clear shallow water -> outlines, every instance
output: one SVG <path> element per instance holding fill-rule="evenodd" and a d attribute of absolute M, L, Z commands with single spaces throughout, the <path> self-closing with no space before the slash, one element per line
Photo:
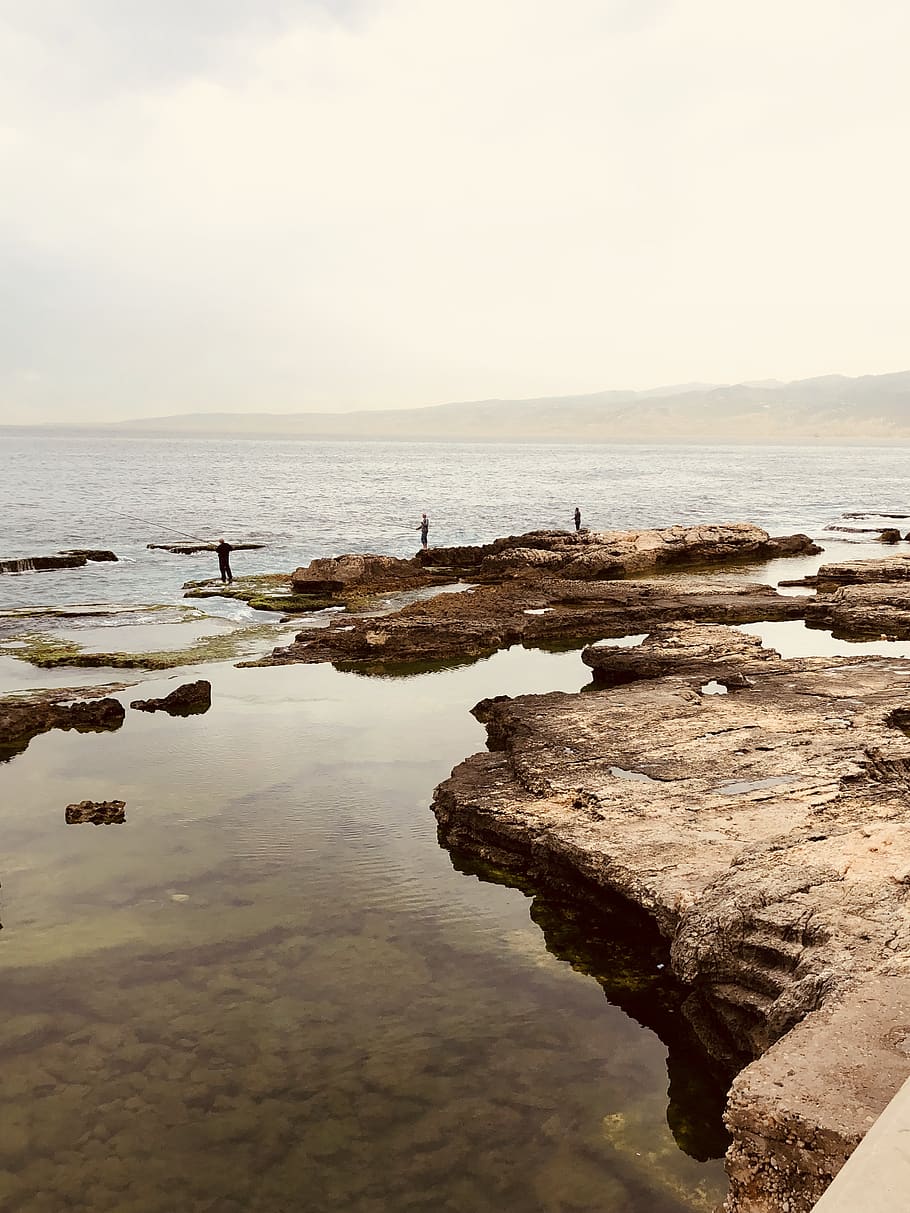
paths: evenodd
<path fill-rule="evenodd" d="M 129 712 L 124 728 L 112 734 L 47 733 L 1 770 L 4 858 L 0 962 L 6 1010 L 0 1029 L 3 1062 L 0 1208 L 39 1210 L 459 1210 L 710 1210 L 724 1191 L 721 1162 L 702 1159 L 724 1147 L 716 1126 L 718 1097 L 667 1001 L 660 944 L 600 939 L 584 918 L 576 927 L 544 899 L 533 903 L 551 938 L 530 920 L 524 894 L 460 873 L 436 843 L 428 793 L 456 762 L 483 745 L 483 731 L 465 709 L 486 693 L 578 688 L 588 674 L 576 656 L 514 651 L 471 667 L 403 680 L 362 678 L 315 666 L 253 671 L 211 666 L 184 672 L 213 678 L 214 706 L 208 715 L 178 720 Z M 126 825 L 66 827 L 62 808 L 83 797 L 126 799 Z M 677 1037 L 669 1079 L 667 1047 L 639 1018 Z M 607 1000 L 595 977 L 601 973 L 627 1011 Z M 169 683 L 150 679 L 142 693 L 162 693 Z M 675 1132 L 702 1161 L 679 1149 Z"/>
<path fill-rule="evenodd" d="M 485 741 L 468 708 L 485 695 L 580 688 L 589 675 L 576 655 L 513 650 L 476 665 L 407 679 L 369 679 L 318 667 L 238 671 L 229 664 L 174 671 L 121 694 L 125 703 L 203 675 L 214 682 L 211 713 L 180 720 L 131 712 L 115 734 L 47 733 L 0 770 L 2 970 L 0 1210 L 259 1213 L 418 1210 L 665 1213 L 712 1209 L 724 1194 L 718 1092 L 684 1030 L 662 968 L 666 956 L 644 929 L 612 917 L 600 922 L 533 890 L 517 891 L 440 850 L 428 805 L 434 785 Z M 887 451 L 358 445 L 69 438 L 0 438 L 0 558 L 78 546 L 115 548 L 123 563 L 0 579 L 0 608 L 86 602 L 179 602 L 182 581 L 212 574 L 211 556 L 179 557 L 144 549 L 169 535 L 112 513 L 135 513 L 208 537 L 268 542 L 267 551 L 235 555 L 235 571 L 272 571 L 345 550 L 414 551 L 419 510 L 429 510 L 435 542 L 477 541 L 538 526 L 566 525 L 577 500 L 590 526 L 636 526 L 752 518 L 775 532 L 819 531 L 847 509 L 899 510 L 910 489 L 902 458 Z M 68 686 L 144 679 L 136 670 L 40 670 L 0 656 L 3 686 Z M 64 805 L 86 798 L 127 800 L 126 825 L 66 827 Z M 784 624 L 760 626 L 771 644 L 829 652 L 827 635 Z M 811 573 L 814 561 L 748 569 L 762 581 Z M 209 600 L 194 605 L 229 616 L 247 608 Z M 828 555 L 888 554 L 834 542 Z"/>

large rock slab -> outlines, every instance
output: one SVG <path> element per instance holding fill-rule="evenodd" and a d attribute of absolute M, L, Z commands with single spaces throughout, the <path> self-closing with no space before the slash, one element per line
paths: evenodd
<path fill-rule="evenodd" d="M 535 532 L 499 539 L 488 545 L 436 548 L 420 553 L 417 558 L 425 566 L 444 566 L 472 576 L 494 579 L 538 570 L 576 580 L 613 578 L 659 569 L 734 561 L 758 561 L 786 555 L 811 554 L 821 551 L 805 534 L 774 539 L 760 527 L 748 523 L 721 524 L 632 531 Z"/>
<path fill-rule="evenodd" d="M 807 1212 L 909 1070 L 905 1031 L 891 1037 L 862 1010 L 870 982 L 910 982 L 910 737 L 910 663 L 880 658 L 783 660 L 733 632 L 687 627 L 650 637 L 637 655 L 598 650 L 585 656 L 609 686 L 585 695 L 554 694 L 484 702 L 476 711 L 487 724 L 492 751 L 469 758 L 438 788 L 433 802 L 444 843 L 461 850 L 557 879 L 617 891 L 649 913 L 670 942 L 673 971 L 692 988 L 686 1013 L 713 1054 L 743 1065 L 727 1114 L 734 1141 L 728 1161 L 731 1213 Z M 828 1068 L 809 1081 L 824 1058 Z"/>
<path fill-rule="evenodd" d="M 577 582 L 543 577 L 531 581 L 523 579 L 495 585 L 482 585 L 459 593 L 444 593 L 382 616 L 339 616 L 326 627 L 311 627 L 299 632 L 294 642 L 255 664 L 315 663 L 324 661 L 374 671 L 403 663 L 461 661 L 478 658 L 518 643 L 533 647 L 573 643 L 580 646 L 596 639 L 644 631 L 657 624 L 684 619 L 734 623 L 802 618 L 806 599 L 779 595 L 772 588 L 751 583 L 720 584 L 713 580 L 663 578 L 644 582 Z"/>

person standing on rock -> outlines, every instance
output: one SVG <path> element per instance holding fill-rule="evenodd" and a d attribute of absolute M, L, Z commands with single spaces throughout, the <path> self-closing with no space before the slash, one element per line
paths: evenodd
<path fill-rule="evenodd" d="M 574 512 L 574 518 L 575 530 L 576 532 L 580 531 L 581 523 L 581 513 L 580 509 L 577 505 Z"/>
<path fill-rule="evenodd" d="M 423 550 L 427 549 L 429 522 L 426 512 L 424 512 L 420 523 L 416 529 L 420 531 L 421 537 L 421 545 Z"/>
<path fill-rule="evenodd" d="M 223 583 L 233 583 L 233 578 L 229 559 L 232 548 L 222 537 L 215 549 L 218 555 L 220 576 Z"/>

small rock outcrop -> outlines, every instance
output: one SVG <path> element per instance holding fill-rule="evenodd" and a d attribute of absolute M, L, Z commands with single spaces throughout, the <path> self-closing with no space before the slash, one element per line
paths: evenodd
<path fill-rule="evenodd" d="M 847 585 L 910 581 L 910 556 L 899 555 L 877 560 L 852 560 L 821 565 L 816 576 L 816 582 L 819 593 L 825 594 Z"/>
<path fill-rule="evenodd" d="M 125 802 L 120 800 L 96 802 L 86 800 L 81 802 L 68 805 L 65 811 L 65 818 L 66 824 L 91 824 L 98 825 L 121 824 L 125 823 Z"/>
<path fill-rule="evenodd" d="M 211 683 L 207 680 L 200 680 L 182 685 L 164 697 L 132 701 L 130 705 L 133 709 L 146 712 L 164 711 L 172 716 L 187 716 L 207 712 L 211 705 Z"/>
<path fill-rule="evenodd" d="M 427 584 L 428 579 L 417 561 L 401 559 L 389 556 L 366 554 L 354 554 L 330 558 L 314 559 L 308 566 L 299 568 L 291 576 L 292 589 L 295 593 L 316 595 L 335 594 L 356 590 L 366 593 L 378 592 L 384 589 L 401 589 L 420 584 Z"/>
<path fill-rule="evenodd" d="M 667 628 L 633 651 L 588 650 L 584 656 L 606 688 L 588 695 L 563 693 L 486 701 L 476 710 L 488 729 L 490 750 L 465 760 L 437 790 L 433 802 L 443 842 L 457 851 L 534 875 L 617 892 L 647 912 L 671 944 L 672 970 L 692 989 L 684 1010 L 704 1044 L 716 1057 L 745 1066 L 732 1087 L 726 1117 L 734 1138 L 727 1161 L 731 1184 L 727 1213 L 807 1213 L 906 1076 L 910 1005 L 910 683 L 890 658 L 842 657 L 783 660 L 744 634 L 694 626 Z"/>

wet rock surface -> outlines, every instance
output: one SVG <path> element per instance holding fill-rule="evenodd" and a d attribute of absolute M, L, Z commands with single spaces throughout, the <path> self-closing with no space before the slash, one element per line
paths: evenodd
<path fill-rule="evenodd" d="M 554 694 L 485 701 L 476 711 L 487 725 L 491 750 L 468 759 L 437 790 L 433 804 L 444 844 L 488 862 L 519 863 L 539 880 L 555 875 L 619 893 L 648 912 L 670 943 L 673 969 L 691 988 L 686 1014 L 710 1052 L 731 1065 L 748 1063 L 731 1090 L 727 1121 L 735 1137 L 728 1157 L 730 1213 L 807 1212 L 907 1075 L 907 1031 L 894 1032 L 894 1016 L 874 1007 L 910 1007 L 910 737 L 910 665 L 887 658 L 818 658 L 784 661 L 749 637 L 722 629 L 689 626 L 667 629 L 633 650 L 588 649 L 584 658 L 608 689 L 582 695 Z M 705 694 L 709 681 L 729 693 Z M 873 987 L 888 1001 L 869 1000 Z"/>
<path fill-rule="evenodd" d="M 211 683 L 207 680 L 198 680 L 181 686 L 163 697 L 132 701 L 130 705 L 133 709 L 148 712 L 164 711 L 172 716 L 187 716 L 207 712 L 211 705 Z"/>
<path fill-rule="evenodd" d="M 68 805 L 65 811 L 65 818 L 66 824 L 91 824 L 98 825 L 121 824 L 125 823 L 125 802 L 119 800 L 95 802 L 90 800 L 86 800 L 81 802 Z"/>
<path fill-rule="evenodd" d="M 126 714 L 123 705 L 113 698 L 103 697 L 104 693 L 124 689 L 124 683 L 114 686 L 38 692 L 22 696 L 8 696 L 0 700 L 0 762 L 6 761 L 25 750 L 34 737 L 54 729 L 74 729 L 82 731 L 102 731 L 117 730 L 122 724 Z"/>
<path fill-rule="evenodd" d="M 670 578 L 652 581 L 574 582 L 546 577 L 473 587 L 461 593 L 443 593 L 381 617 L 344 615 L 333 619 L 328 627 L 311 627 L 300 632 L 293 643 L 252 664 L 268 665 L 330 661 L 340 666 L 379 672 L 410 663 L 472 660 L 518 643 L 531 647 L 579 645 L 604 637 L 622 636 L 648 629 L 656 624 L 683 619 L 733 623 L 802 618 L 805 600 L 779 595 L 772 588 L 751 583 L 718 584 L 714 581 Z"/>
<path fill-rule="evenodd" d="M 83 567 L 90 562 L 115 562 L 119 559 L 113 551 L 104 550 L 73 549 L 55 554 L 29 557 L 0 559 L 0 574 L 17 574 L 58 569 Z"/>
<path fill-rule="evenodd" d="M 217 552 L 217 544 L 200 542 L 192 544 L 162 544 L 150 543 L 145 546 L 149 550 L 162 550 L 173 554 L 190 555 L 202 552 Z M 266 545 L 262 543 L 232 543 L 230 547 L 232 552 L 264 549 Z"/>
<path fill-rule="evenodd" d="M 439 595 L 378 618 L 361 616 L 333 620 L 329 627 L 312 627 L 299 633 L 294 643 L 251 665 L 328 662 L 377 672 L 408 664 L 473 660 L 517 643 L 541 647 L 590 641 L 602 636 L 620 636 L 660 622 L 685 619 L 730 623 L 802 618 L 805 608 L 799 600 L 754 583 L 668 578 L 638 582 L 626 580 L 631 574 L 665 568 L 708 565 L 819 551 L 808 537 L 799 535 L 775 539 L 751 523 L 626 532 L 535 532 L 474 547 L 433 548 L 406 562 L 389 557 L 351 556 L 315 561 L 294 573 L 293 588 L 337 595 L 342 602 L 354 592 L 412 588 L 416 584 L 468 579 L 479 583 L 463 593 Z"/>

